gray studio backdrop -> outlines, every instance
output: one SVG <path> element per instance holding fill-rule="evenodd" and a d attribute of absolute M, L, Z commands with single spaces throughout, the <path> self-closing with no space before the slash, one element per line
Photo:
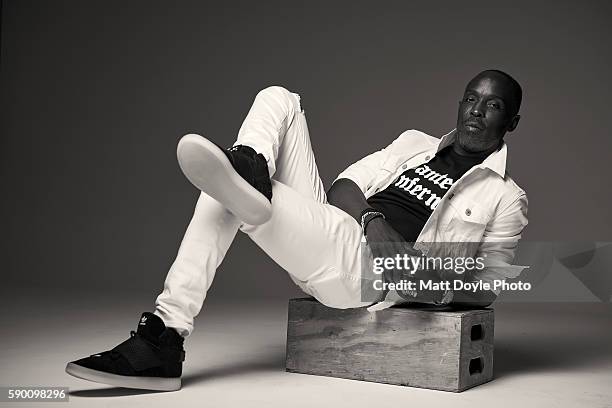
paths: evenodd
<path fill-rule="evenodd" d="M 500 68 L 514 75 L 524 87 L 523 118 L 516 132 L 508 136 L 510 173 L 529 194 L 529 221 L 524 240 L 611 241 L 610 176 L 612 137 L 610 130 L 611 7 L 609 2 L 392 2 L 354 1 L 318 2 L 242 1 L 193 2 L 141 1 L 3 1 L 2 10 L 0 145 L 3 289 L 37 287 L 92 288 L 112 295 L 117 288 L 132 288 L 155 295 L 160 289 L 190 218 L 198 193 L 181 174 L 174 153 L 179 136 L 193 131 L 230 146 L 257 91 L 269 85 L 282 85 L 301 94 L 319 167 L 327 189 L 336 175 L 352 162 L 384 146 L 409 127 L 440 136 L 454 126 L 458 101 L 466 81 L 483 68 Z M 298 293 L 281 269 L 240 233 L 213 283 L 213 292 L 226 296 L 286 296 Z"/>

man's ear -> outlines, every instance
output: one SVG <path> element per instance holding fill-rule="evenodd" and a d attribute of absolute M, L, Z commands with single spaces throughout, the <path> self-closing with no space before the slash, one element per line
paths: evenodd
<path fill-rule="evenodd" d="M 517 114 L 513 117 L 508 126 L 507 129 L 508 132 L 512 132 L 517 126 L 520 120 L 521 116 Z"/>

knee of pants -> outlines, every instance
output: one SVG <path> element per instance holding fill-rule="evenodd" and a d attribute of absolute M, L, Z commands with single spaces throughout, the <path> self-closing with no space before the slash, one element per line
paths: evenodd
<path fill-rule="evenodd" d="M 259 91 L 256 98 L 272 98 L 281 103 L 286 107 L 288 113 L 294 110 L 298 112 L 301 111 L 301 107 L 299 103 L 299 95 L 294 93 L 290 91 L 284 87 L 276 85 L 274 85 L 265 88 Z M 296 95 L 295 99 L 292 95 Z"/>

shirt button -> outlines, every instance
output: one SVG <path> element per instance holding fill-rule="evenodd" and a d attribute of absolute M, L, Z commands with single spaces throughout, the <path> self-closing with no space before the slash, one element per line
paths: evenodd
<path fill-rule="evenodd" d="M 428 156 L 425 157 L 425 160 L 429 160 L 430 158 L 429 154 Z"/>
<path fill-rule="evenodd" d="M 465 213 L 468 217 L 469 216 L 471 215 L 471 211 L 468 207 L 465 211 Z"/>
<path fill-rule="evenodd" d="M 407 166 L 405 163 L 403 166 L 402 164 L 402 169 L 406 169 L 407 167 Z"/>

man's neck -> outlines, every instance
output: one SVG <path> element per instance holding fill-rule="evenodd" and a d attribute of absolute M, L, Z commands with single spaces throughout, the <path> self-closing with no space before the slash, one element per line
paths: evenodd
<path fill-rule="evenodd" d="M 461 156 L 470 157 L 477 157 L 488 156 L 492 153 L 500 148 L 503 144 L 503 138 L 497 146 L 494 146 L 486 150 L 478 152 L 470 152 L 464 149 L 457 143 L 457 139 L 455 139 L 452 144 L 452 148 L 454 152 Z"/>

